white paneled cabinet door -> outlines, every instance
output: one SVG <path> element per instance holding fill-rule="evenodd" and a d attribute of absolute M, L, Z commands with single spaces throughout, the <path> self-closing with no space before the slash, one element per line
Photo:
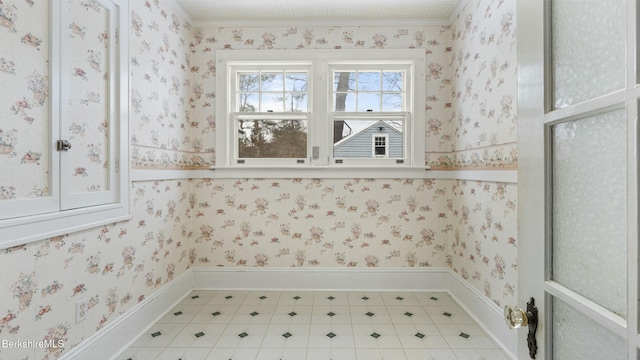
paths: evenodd
<path fill-rule="evenodd" d="M 63 55 L 61 63 L 61 92 L 68 94 L 68 99 L 61 104 L 61 121 L 65 124 L 61 129 L 61 140 L 68 142 L 70 148 L 61 152 L 61 208 L 66 209 L 109 203 L 117 201 L 116 160 L 117 137 L 115 131 L 119 123 L 117 110 L 118 68 L 118 12 L 114 2 L 96 0 L 89 2 L 72 1 L 64 3 L 61 13 L 63 23 L 70 23 L 69 28 L 64 30 L 67 36 L 61 36 L 61 50 Z"/>
<path fill-rule="evenodd" d="M 46 1 L 41 1 L 29 6 L 0 5 L 0 44 L 2 44 L 2 55 L 0 61 L 0 219 L 11 219 L 27 215 L 51 212 L 58 209 L 57 156 L 50 151 L 52 132 L 57 136 L 56 116 L 52 115 L 52 108 L 57 108 L 58 94 L 50 91 L 51 76 L 49 56 L 54 46 L 46 35 L 55 25 L 50 25 L 49 14 L 53 5 Z M 21 19 L 30 19 L 31 17 L 43 19 L 28 23 L 29 37 L 17 31 Z M 56 38 L 56 34 L 51 34 L 51 38 Z"/>
<path fill-rule="evenodd" d="M 520 330 L 518 358 L 556 360 L 589 359 L 637 360 L 640 342 L 638 334 L 638 240 L 637 125 L 639 96 L 636 68 L 637 16 L 636 2 L 624 0 L 579 1 L 573 0 L 553 0 L 542 2 L 522 0 L 518 4 L 519 112 L 519 305 L 525 312 L 509 311 L 512 323 L 519 321 L 515 315 L 530 316 L 523 306 L 534 297 L 537 306 L 538 320 L 535 337 L 528 337 L 529 325 Z"/>

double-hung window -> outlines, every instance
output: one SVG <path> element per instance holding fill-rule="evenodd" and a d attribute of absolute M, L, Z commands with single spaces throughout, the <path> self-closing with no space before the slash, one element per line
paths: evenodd
<path fill-rule="evenodd" d="M 411 131 L 412 100 L 411 95 L 412 69 L 410 65 L 405 63 L 362 63 L 360 64 L 333 64 L 330 69 L 333 80 L 330 99 L 332 103 L 330 117 L 333 128 L 333 154 L 332 159 L 335 164 L 372 165 L 384 165 L 403 164 L 411 161 L 410 147 L 412 142 Z"/>
<path fill-rule="evenodd" d="M 310 67 L 306 65 L 283 64 L 267 66 L 234 66 L 232 75 L 234 88 L 230 115 L 232 131 L 236 136 L 233 146 L 233 158 L 236 164 L 257 164 L 262 165 L 291 164 L 293 160 L 297 164 L 304 164 L 308 154 L 309 98 L 309 79 Z"/>
<path fill-rule="evenodd" d="M 421 169 L 424 173 L 424 143 L 425 101 L 424 50 L 361 50 L 238 51 L 226 50 L 216 52 L 217 68 L 216 83 L 216 171 L 261 171 L 263 177 L 265 171 L 294 171 L 296 176 L 305 176 L 305 170 L 322 169 L 337 171 L 344 175 L 346 171 L 379 170 L 386 167 L 410 171 Z"/>

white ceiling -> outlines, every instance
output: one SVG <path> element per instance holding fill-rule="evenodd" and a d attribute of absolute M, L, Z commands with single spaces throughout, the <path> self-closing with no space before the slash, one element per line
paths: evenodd
<path fill-rule="evenodd" d="M 376 23 L 385 24 L 390 22 L 401 23 L 421 23 L 448 24 L 451 17 L 461 0 L 176 0 L 195 22 L 225 25 L 232 23 L 239 25 L 262 25 L 270 23 L 301 23 L 306 24 L 319 23 L 340 25 L 370 23 Z"/>

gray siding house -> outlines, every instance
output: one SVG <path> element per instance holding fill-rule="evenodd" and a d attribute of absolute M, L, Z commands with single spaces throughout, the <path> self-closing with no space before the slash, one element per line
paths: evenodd
<path fill-rule="evenodd" d="M 381 120 L 370 126 L 341 140 L 334 144 L 334 158 L 403 158 L 403 135 L 401 131 Z"/>

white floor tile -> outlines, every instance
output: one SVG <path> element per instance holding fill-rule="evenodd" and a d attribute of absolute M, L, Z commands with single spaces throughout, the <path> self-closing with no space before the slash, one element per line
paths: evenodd
<path fill-rule="evenodd" d="M 351 325 L 344 325 L 340 324 L 332 325 L 324 325 L 326 324 L 316 325 L 312 324 L 310 328 L 309 343 L 309 348 L 318 348 L 322 349 L 327 348 L 355 348 L 353 330 Z M 330 334 L 334 334 L 336 336 L 327 336 Z"/>
<path fill-rule="evenodd" d="M 428 351 L 430 355 L 427 358 L 427 360 L 459 360 L 451 349 L 429 349 Z"/>
<path fill-rule="evenodd" d="M 208 356 L 205 360 L 255 360 L 260 349 L 258 348 L 229 348 L 217 347 L 212 349 Z"/>
<path fill-rule="evenodd" d="M 391 324 L 391 318 L 388 311 L 386 306 L 350 306 L 351 318 L 353 324 Z"/>
<path fill-rule="evenodd" d="M 354 348 L 331 348 L 311 349 L 311 348 L 307 350 L 307 356 L 306 360 L 352 360 L 356 359 L 356 353 Z"/>
<path fill-rule="evenodd" d="M 306 358 L 306 354 L 307 352 L 306 348 L 289 348 L 285 349 L 265 348 L 261 348 L 257 355 L 256 360 L 301 360 Z"/>
<path fill-rule="evenodd" d="M 197 290 L 191 293 L 175 306 L 119 356 L 116 360 L 175 360 L 180 358 L 184 360 L 449 360 L 509 360 L 499 347 L 448 294 L 436 292 L 312 292 L 222 290 L 218 291 Z"/>
<path fill-rule="evenodd" d="M 157 360 L 176 360 L 180 359 L 191 360 L 205 360 L 211 351 L 211 348 L 168 348 L 163 350 L 157 358 Z"/>
<path fill-rule="evenodd" d="M 324 305 L 318 305 L 313 307 L 311 322 L 314 324 L 352 324 L 350 308 L 349 306 L 334 305 L 336 306 Z"/>
<path fill-rule="evenodd" d="M 147 347 L 143 348 L 130 348 L 124 353 L 120 356 L 117 357 L 117 360 L 126 360 L 130 359 L 135 360 L 153 360 L 157 358 L 163 350 L 163 348 L 152 348 Z"/>
<path fill-rule="evenodd" d="M 305 305 L 310 306 L 314 305 L 314 292 L 284 292 L 281 296 L 278 303 L 279 306 L 286 305 Z"/>
<path fill-rule="evenodd" d="M 359 360 L 409 360 L 406 356 L 404 350 L 400 349 L 365 349 L 358 348 L 356 351 L 356 359 Z"/>

